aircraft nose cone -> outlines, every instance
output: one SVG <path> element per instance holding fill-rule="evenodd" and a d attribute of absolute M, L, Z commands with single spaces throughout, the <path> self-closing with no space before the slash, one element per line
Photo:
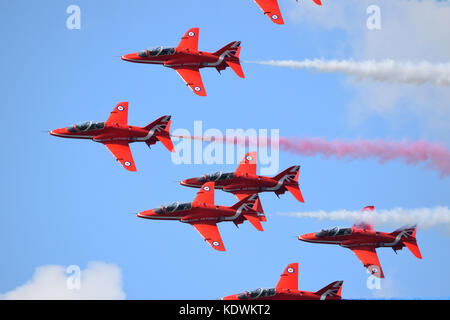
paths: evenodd
<path fill-rule="evenodd" d="M 139 55 L 138 57 L 137 53 L 133 53 L 129 54 L 126 54 L 121 57 L 122 60 L 127 61 L 137 60 L 139 59 Z"/>
<path fill-rule="evenodd" d="M 155 215 L 155 214 L 154 210 L 147 210 L 145 211 L 139 212 L 137 215 L 137 217 L 142 218 L 149 218 Z"/>
<path fill-rule="evenodd" d="M 185 179 L 180 182 L 181 185 L 186 186 L 200 186 L 201 184 L 200 182 L 199 184 L 196 178 L 191 178 L 189 179 Z"/>
<path fill-rule="evenodd" d="M 309 241 L 314 239 L 315 238 L 314 233 L 309 233 L 307 234 L 299 235 L 298 238 L 298 240 L 303 241 Z"/>
<path fill-rule="evenodd" d="M 229 296 L 224 297 L 220 300 L 238 300 L 237 295 L 231 295 Z"/>
<path fill-rule="evenodd" d="M 67 135 L 68 133 L 68 132 L 66 128 L 58 128 L 60 129 L 55 129 L 50 131 L 49 134 L 55 136 Z"/>

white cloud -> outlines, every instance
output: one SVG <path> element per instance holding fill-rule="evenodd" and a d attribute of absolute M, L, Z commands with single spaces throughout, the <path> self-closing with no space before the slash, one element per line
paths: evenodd
<path fill-rule="evenodd" d="M 26 283 L 9 292 L 0 295 L 0 299 L 13 300 L 32 300 L 36 299 L 49 300 L 78 300 L 82 299 L 89 300 L 96 300 L 103 299 L 107 300 L 124 299 L 126 294 L 122 291 L 122 280 L 121 271 L 119 267 L 113 264 L 109 264 L 102 262 L 90 262 L 87 267 L 79 273 L 80 287 L 71 287 L 70 283 L 76 285 L 76 282 L 70 280 L 78 274 L 71 271 L 68 272 L 67 267 L 58 265 L 50 265 L 38 267 L 30 280 Z"/>

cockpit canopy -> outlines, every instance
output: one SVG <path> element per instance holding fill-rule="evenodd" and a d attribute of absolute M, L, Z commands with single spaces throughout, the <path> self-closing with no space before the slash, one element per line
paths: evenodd
<path fill-rule="evenodd" d="M 151 57 L 156 56 L 171 55 L 175 53 L 176 49 L 174 48 L 165 48 L 161 46 L 159 47 L 154 48 L 150 49 L 147 49 L 140 52 L 137 54 L 141 57 Z"/>
<path fill-rule="evenodd" d="M 95 130 L 99 130 L 104 128 L 105 127 L 105 123 L 103 122 L 97 122 L 95 123 L 91 121 L 90 121 L 80 124 L 76 124 L 67 128 L 68 131 L 71 132 L 79 132 Z"/>
<path fill-rule="evenodd" d="M 348 235 L 352 233 L 352 228 L 345 228 L 335 227 L 331 229 L 324 229 L 319 232 L 316 232 L 315 235 L 316 237 L 333 236 L 339 236 Z"/>
<path fill-rule="evenodd" d="M 212 174 L 210 174 L 204 175 L 196 179 L 198 180 L 198 181 L 203 183 L 209 181 L 231 180 L 235 176 L 233 172 L 229 173 L 224 173 L 220 171 Z"/>
<path fill-rule="evenodd" d="M 176 212 L 177 211 L 188 210 L 192 208 L 192 204 L 191 202 L 187 203 L 183 203 L 175 202 L 169 205 L 154 209 L 154 212 L 160 214 Z"/>
<path fill-rule="evenodd" d="M 242 299 L 243 300 L 261 298 L 273 296 L 276 294 L 276 289 L 274 288 L 265 289 L 261 288 L 256 289 L 251 291 L 246 291 L 240 294 L 238 294 L 238 299 Z"/>

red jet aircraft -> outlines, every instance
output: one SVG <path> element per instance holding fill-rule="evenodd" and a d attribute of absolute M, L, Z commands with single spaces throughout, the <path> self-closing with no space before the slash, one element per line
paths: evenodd
<path fill-rule="evenodd" d="M 261 9 L 274 23 L 279 24 L 284 24 L 284 22 L 278 5 L 278 1 L 276 0 L 254 0 L 255 2 Z M 321 0 L 314 0 L 312 1 L 318 5 L 322 5 Z"/>
<path fill-rule="evenodd" d="M 300 170 L 300 166 L 292 166 L 274 177 L 256 176 L 257 166 L 257 152 L 248 152 L 245 156 L 234 173 L 227 173 L 217 172 L 213 174 L 205 175 L 199 177 L 182 180 L 180 184 L 184 186 L 199 188 L 204 183 L 208 181 L 215 181 L 215 188 L 232 193 L 240 200 L 251 194 L 262 192 L 274 192 L 278 196 L 288 191 L 300 202 L 304 202 L 302 194 L 299 188 L 298 181 Z"/>
<path fill-rule="evenodd" d="M 381 247 L 391 247 L 395 252 L 406 246 L 417 258 L 422 259 L 416 240 L 416 226 L 400 228 L 391 233 L 379 232 L 373 230 L 373 226 L 367 223 L 359 223 L 350 228 L 342 228 L 338 227 L 328 230 L 323 230 L 319 232 L 306 234 L 299 236 L 297 240 L 314 243 L 335 244 L 349 249 L 353 251 L 370 273 L 380 278 L 385 278 L 376 252 L 376 248 Z M 371 211 L 375 209 L 372 205 L 363 209 L 363 212 L 367 210 Z"/>
<path fill-rule="evenodd" d="M 221 251 L 226 251 L 216 224 L 223 221 L 233 221 L 236 226 L 247 220 L 259 231 L 263 231 L 261 221 L 266 221 L 266 219 L 257 194 L 250 195 L 230 207 L 214 205 L 214 182 L 206 182 L 201 188 L 193 202 L 187 203 L 181 203 L 177 202 L 170 205 L 150 210 L 139 212 L 136 217 L 148 219 L 161 220 L 177 220 L 184 223 L 188 223 L 192 225 L 214 249 Z"/>
<path fill-rule="evenodd" d="M 240 47 L 241 41 L 233 41 L 221 49 L 213 53 L 206 52 L 198 50 L 199 27 L 188 30 L 176 48 L 166 48 L 160 47 L 152 49 L 147 49 L 137 53 L 133 53 L 122 56 L 122 60 L 136 63 L 157 64 L 174 69 L 191 89 L 196 94 L 200 96 L 206 96 L 206 94 L 199 69 L 206 67 L 215 67 L 219 73 L 228 67 L 231 67 L 239 77 L 244 78 L 244 74 L 239 61 Z"/>
<path fill-rule="evenodd" d="M 242 293 L 228 296 L 221 299 L 223 300 L 341 300 L 341 294 L 343 281 L 337 281 L 332 283 L 316 292 L 298 291 L 298 263 L 291 263 L 285 269 L 276 287 L 268 289 L 259 288 L 251 291 L 246 291 Z"/>
<path fill-rule="evenodd" d="M 163 116 L 144 127 L 129 126 L 127 123 L 128 119 L 128 102 L 120 102 L 111 113 L 106 122 L 97 122 L 95 123 L 91 121 L 80 124 L 76 124 L 65 128 L 56 129 L 49 132 L 51 135 L 66 138 L 88 139 L 102 143 L 108 148 L 125 169 L 132 171 L 137 171 L 134 162 L 129 145 L 129 143 L 140 141 L 145 142 L 149 147 L 154 144 L 159 140 L 169 151 L 173 152 L 174 148 L 170 136 L 169 130 L 171 122 L 171 116 Z"/>

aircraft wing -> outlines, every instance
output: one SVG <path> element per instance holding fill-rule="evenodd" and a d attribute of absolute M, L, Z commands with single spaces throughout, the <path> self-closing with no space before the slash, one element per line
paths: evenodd
<path fill-rule="evenodd" d="M 279 281 L 276 287 L 276 289 L 283 289 L 298 290 L 298 263 L 290 263 L 286 268 L 281 276 Z"/>
<path fill-rule="evenodd" d="M 214 204 L 214 193 L 215 183 L 213 182 L 208 182 L 204 184 L 203 184 L 199 191 L 198 192 L 193 202 L 197 202 L 203 204 Z"/>
<path fill-rule="evenodd" d="M 272 21 L 273 22 L 277 24 L 284 24 L 284 23 L 278 4 L 277 0 L 254 0 L 255 2 Z"/>
<path fill-rule="evenodd" d="M 121 103 L 117 104 L 113 111 L 111 112 L 109 117 L 106 122 L 124 124 L 122 125 L 127 125 L 128 121 L 128 102 L 119 102 Z"/>
<path fill-rule="evenodd" d="M 224 246 L 217 226 L 215 222 L 201 222 L 197 223 L 192 223 L 191 224 L 213 248 L 219 251 L 225 251 L 225 247 Z"/>
<path fill-rule="evenodd" d="M 378 257 L 376 252 L 375 247 L 365 246 L 360 246 L 358 247 L 350 248 L 356 255 L 363 264 L 368 270 L 370 273 L 378 277 L 383 278 L 384 278 L 384 276 Z"/>
<path fill-rule="evenodd" d="M 190 28 L 181 39 L 180 43 L 178 45 L 179 48 L 198 50 L 198 48 L 199 28 Z"/>
<path fill-rule="evenodd" d="M 124 168 L 130 171 L 137 171 L 131 152 L 128 142 L 123 142 L 117 141 L 119 142 L 107 142 L 103 143 L 111 152 L 114 156 L 116 160 L 120 162 Z"/>
<path fill-rule="evenodd" d="M 236 168 L 236 173 L 247 174 L 256 175 L 257 167 L 257 152 L 248 152 L 241 161 L 237 169 Z"/>
<path fill-rule="evenodd" d="M 180 76 L 190 88 L 194 93 L 200 96 L 206 96 L 206 92 L 203 84 L 199 69 L 197 68 L 177 67 L 179 68 L 173 68 Z"/>

